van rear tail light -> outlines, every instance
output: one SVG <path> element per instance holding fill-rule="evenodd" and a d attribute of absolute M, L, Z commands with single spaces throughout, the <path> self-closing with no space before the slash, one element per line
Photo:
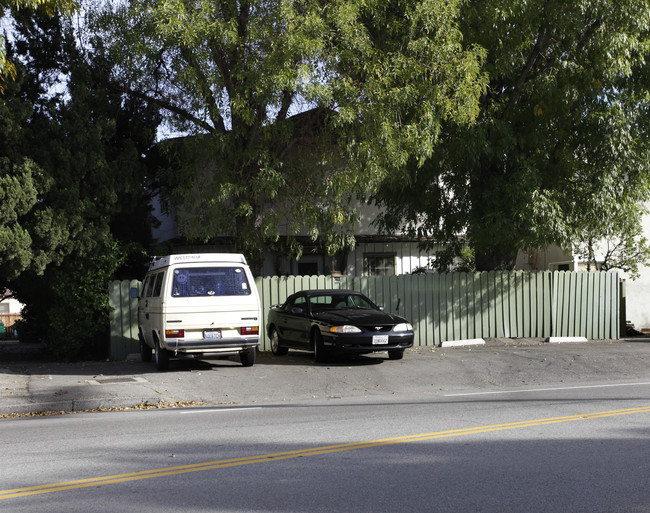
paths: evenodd
<path fill-rule="evenodd" d="M 184 336 L 184 331 L 183 329 L 180 329 L 176 330 L 165 330 L 165 337 L 168 338 L 183 338 Z"/>
<path fill-rule="evenodd" d="M 242 327 L 241 330 L 241 335 L 258 335 L 259 333 L 259 329 L 258 325 L 253 327 Z"/>

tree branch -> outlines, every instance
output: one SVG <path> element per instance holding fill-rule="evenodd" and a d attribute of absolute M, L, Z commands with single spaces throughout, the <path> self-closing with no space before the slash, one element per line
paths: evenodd
<path fill-rule="evenodd" d="M 278 120 L 282 120 L 286 119 L 288 111 L 290 107 L 293 100 L 293 95 L 287 90 L 282 91 L 282 98 L 281 107 L 278 113 L 277 118 Z"/>
<path fill-rule="evenodd" d="M 107 86 L 115 91 L 143 100 L 147 101 L 179 116 L 184 119 L 193 123 L 210 133 L 214 133 L 215 129 L 212 125 L 172 103 L 166 100 L 149 95 L 143 92 L 139 91 L 115 83 L 111 83 Z"/>
<path fill-rule="evenodd" d="M 203 97 L 206 101 L 210 118 L 216 128 L 221 132 L 225 132 L 225 125 L 222 117 L 218 109 L 217 103 L 213 93 L 209 85 L 207 78 L 203 72 L 202 68 L 196 60 L 194 53 L 184 47 L 181 51 L 184 58 L 194 70 L 199 78 L 200 82 L 199 84 Z"/>
<path fill-rule="evenodd" d="M 524 67 L 518 77 L 514 87 L 513 92 L 506 110 L 506 117 L 517 104 L 521 96 L 521 89 L 530 77 L 530 73 L 536 64 L 539 57 L 546 53 L 549 49 L 551 40 L 555 30 L 550 30 L 546 28 L 541 29 L 534 47 Z"/>

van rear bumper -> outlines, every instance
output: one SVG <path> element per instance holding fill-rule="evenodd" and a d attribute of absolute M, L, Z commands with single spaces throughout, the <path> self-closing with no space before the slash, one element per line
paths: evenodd
<path fill-rule="evenodd" d="M 218 340 L 200 340 L 168 339 L 164 341 L 165 349 L 172 351 L 185 352 L 208 352 L 213 351 L 218 352 L 222 350 L 232 349 L 233 350 L 260 346 L 259 337 L 248 337 L 246 338 L 220 339 Z"/>

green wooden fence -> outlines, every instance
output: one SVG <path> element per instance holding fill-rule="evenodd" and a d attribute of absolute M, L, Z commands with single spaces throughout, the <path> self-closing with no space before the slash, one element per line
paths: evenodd
<path fill-rule="evenodd" d="M 618 339 L 620 328 L 620 281 L 617 273 L 557 272 L 536 272 L 514 271 L 508 272 L 457 273 L 408 275 L 385 277 L 334 277 L 324 276 L 304 277 L 294 276 L 257 278 L 256 282 L 262 305 L 261 350 L 270 350 L 264 328 L 270 305 L 282 303 L 292 293 L 307 289 L 351 289 L 363 292 L 387 311 L 402 315 L 412 322 L 416 332 L 415 345 L 438 345 L 446 341 L 501 337 L 510 338 L 585 337 L 589 339 Z M 111 321 L 111 358 L 118 359 L 139 351 L 137 339 L 137 301 L 130 298 L 129 291 L 132 286 L 139 286 L 139 282 L 112 282 L 110 292 L 113 315 Z"/>
<path fill-rule="evenodd" d="M 131 297 L 130 291 L 132 287 L 136 288 L 140 290 L 141 282 L 136 280 L 113 281 L 109 285 L 109 303 L 111 307 L 110 330 L 110 348 L 109 355 L 111 360 L 124 360 L 129 354 L 138 353 L 140 352 L 138 336 L 138 325 L 137 312 L 138 300 Z"/>

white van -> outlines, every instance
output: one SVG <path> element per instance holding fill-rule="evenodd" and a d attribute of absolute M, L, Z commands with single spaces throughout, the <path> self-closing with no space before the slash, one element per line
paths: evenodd
<path fill-rule="evenodd" d="M 260 301 L 254 280 L 244 256 L 240 254 L 184 254 L 158 257 L 153 260 L 145 277 L 139 297 L 138 308 L 139 333 L 142 361 L 150 361 L 154 353 L 157 370 L 167 370 L 170 356 L 189 355 L 197 357 L 238 354 L 243 366 L 251 366 L 255 363 L 256 348 L 259 344 L 259 327 L 261 318 Z"/>

